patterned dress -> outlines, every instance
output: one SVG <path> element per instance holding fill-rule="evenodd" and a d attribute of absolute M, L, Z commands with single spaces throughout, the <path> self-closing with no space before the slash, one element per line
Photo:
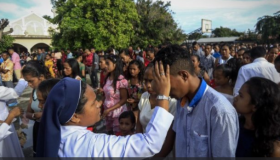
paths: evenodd
<path fill-rule="evenodd" d="M 105 93 L 104 110 L 106 110 L 112 107 L 120 101 L 120 89 L 125 88 L 123 89 L 127 89 L 128 85 L 128 83 L 126 79 L 125 79 L 123 75 L 120 75 L 119 77 L 119 81 L 117 81 L 116 86 L 116 90 L 114 90 L 113 84 L 113 80 L 107 79 L 103 88 L 104 93 Z M 125 103 L 124 105 L 112 111 L 107 115 L 106 120 L 106 127 L 107 131 L 110 131 L 119 132 L 119 125 L 118 118 L 122 112 L 127 111 L 127 107 Z"/>
<path fill-rule="evenodd" d="M 140 84 L 132 85 L 129 80 L 128 91 L 128 98 L 131 98 L 140 100 L 141 96 L 143 92 L 143 86 Z M 128 104 L 128 110 L 138 110 L 137 104 L 139 103 L 129 104 L 128 102 L 127 106 Z"/>

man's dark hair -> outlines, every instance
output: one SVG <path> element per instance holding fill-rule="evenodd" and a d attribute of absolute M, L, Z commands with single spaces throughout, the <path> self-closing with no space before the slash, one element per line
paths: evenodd
<path fill-rule="evenodd" d="M 162 61 L 165 71 L 168 64 L 170 67 L 170 74 L 174 75 L 178 74 L 179 71 L 184 70 L 188 71 L 191 75 L 195 75 L 194 68 L 193 64 L 191 60 L 191 56 L 188 50 L 186 50 L 182 48 L 178 45 L 170 45 L 165 48 L 161 49 L 156 55 L 154 61 L 155 64 L 155 61 Z"/>
<path fill-rule="evenodd" d="M 242 48 L 238 50 L 237 53 L 241 51 L 245 51 L 244 52 L 248 50 L 246 48 Z"/>
<path fill-rule="evenodd" d="M 279 63 L 280 63 L 280 55 L 279 55 L 275 58 L 274 63 L 274 64 Z"/>
<path fill-rule="evenodd" d="M 194 46 L 198 44 L 196 41 L 192 43 L 192 46 Z"/>
<path fill-rule="evenodd" d="M 252 59 L 261 58 L 259 57 L 264 57 L 266 53 L 266 49 L 263 47 L 258 46 L 253 48 L 252 47 L 251 54 L 250 55 Z"/>

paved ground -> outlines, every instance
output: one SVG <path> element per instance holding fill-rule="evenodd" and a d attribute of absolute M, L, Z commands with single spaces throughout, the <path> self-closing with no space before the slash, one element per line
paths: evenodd
<path fill-rule="evenodd" d="M 33 157 L 32 144 L 32 135 L 33 125 L 34 121 L 30 120 L 29 119 L 28 128 L 24 129 L 22 129 L 20 128 L 21 120 L 17 119 L 17 120 L 14 124 L 17 130 L 20 130 L 26 134 L 26 142 L 24 145 L 23 150 L 25 157 Z M 19 106 L 26 110 L 28 105 L 29 99 L 32 92 L 32 89 L 29 87 L 28 87 L 21 96 L 18 100 L 19 104 Z M 95 132 L 98 133 L 105 133 L 105 128 L 102 124 L 98 123 L 97 125 L 96 123 Z M 87 81 L 89 85 L 90 83 L 89 76 L 87 74 Z M 98 75 L 99 77 L 99 74 Z"/>

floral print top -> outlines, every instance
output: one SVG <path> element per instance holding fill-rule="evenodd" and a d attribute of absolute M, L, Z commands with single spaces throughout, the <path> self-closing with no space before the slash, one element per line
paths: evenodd
<path fill-rule="evenodd" d="M 103 105 L 105 110 L 106 110 L 112 107 L 120 101 L 120 89 L 125 88 L 123 89 L 127 89 L 128 87 L 128 83 L 126 79 L 125 79 L 123 75 L 120 75 L 118 79 L 119 79 L 116 84 L 116 90 L 115 92 L 112 82 L 113 84 L 113 80 L 107 79 L 103 88 L 103 90 L 105 94 L 105 100 Z M 127 107 L 125 103 L 124 105 L 110 112 L 107 116 L 110 117 L 115 118 L 119 117 L 122 112 L 127 111 Z"/>

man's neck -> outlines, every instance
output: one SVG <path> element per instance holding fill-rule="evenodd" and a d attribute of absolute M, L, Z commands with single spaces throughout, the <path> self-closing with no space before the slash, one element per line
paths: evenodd
<path fill-rule="evenodd" d="M 189 94 L 188 92 L 185 97 L 187 98 L 189 102 L 193 99 L 200 87 L 202 80 L 197 77 L 194 77 L 192 81 L 188 81 L 190 82 L 190 86 L 191 86 L 189 90 Z"/>

